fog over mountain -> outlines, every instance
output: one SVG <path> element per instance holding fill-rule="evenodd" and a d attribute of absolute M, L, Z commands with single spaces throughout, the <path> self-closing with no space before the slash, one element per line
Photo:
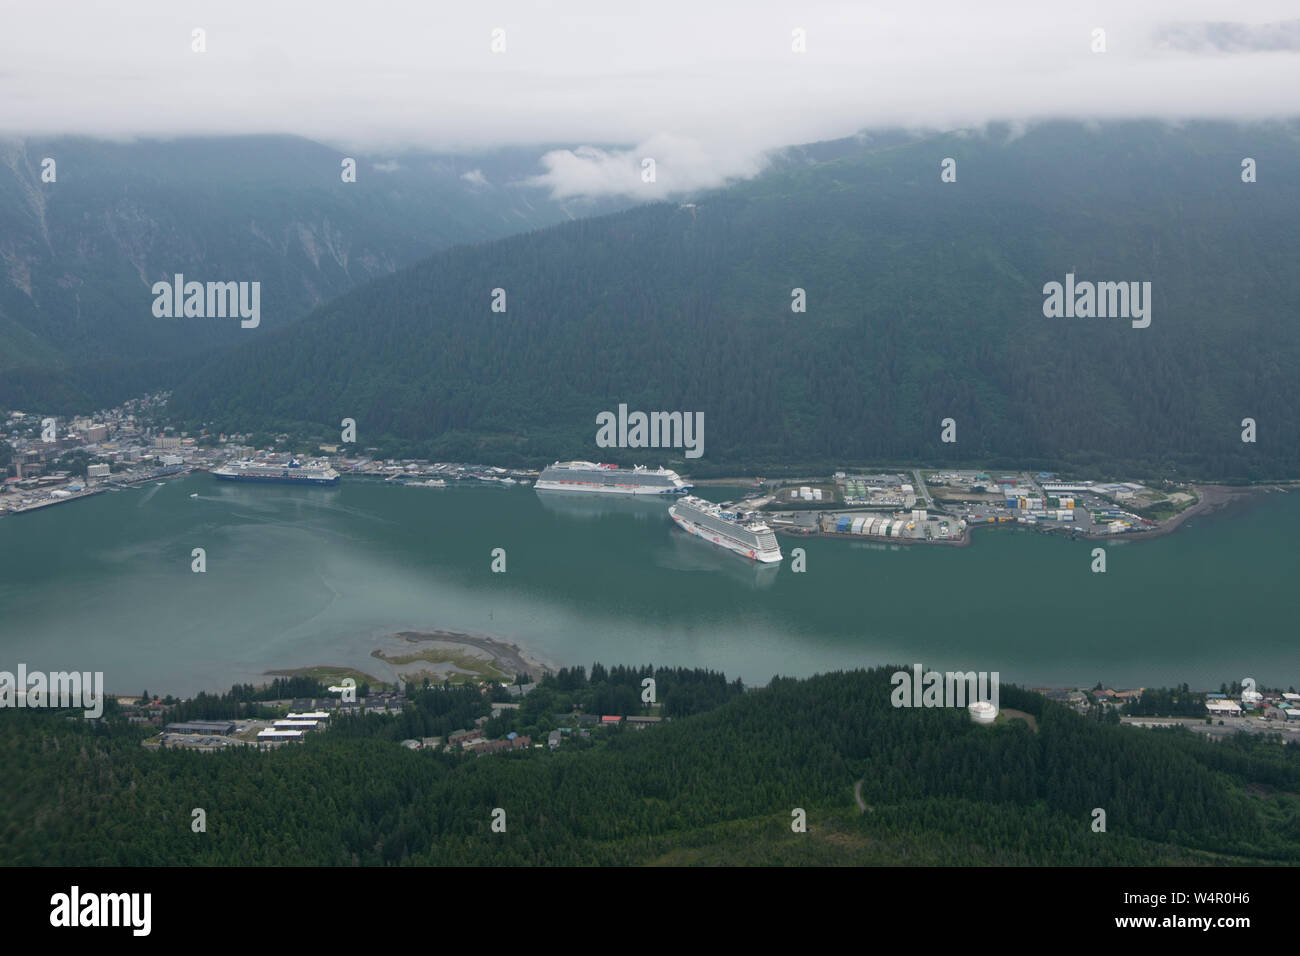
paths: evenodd
<path fill-rule="evenodd" d="M 1047 118 L 1264 118 L 1300 114 L 1300 28 L 1292 2 L 1265 0 L 1226 17 L 1221 2 L 1157 0 L 1139 5 L 1107 1 L 1084 8 L 1019 0 L 994 5 L 819 2 L 704 5 L 673 0 L 655 5 L 653 14 L 596 0 L 458 5 L 402 0 L 360 6 L 335 0 L 304 6 L 204 0 L 182 6 L 163 0 L 140 0 L 126 17 L 113 5 L 68 12 L 54 5 L 11 5 L 0 41 L 0 128 L 21 133 L 80 133 L 106 136 L 287 133 L 370 154 L 413 146 L 462 151 L 510 144 L 569 143 L 547 155 L 539 181 L 559 196 L 622 193 L 648 199 L 715 186 L 760 172 L 765 149 L 847 136 L 862 128 L 900 125 L 938 130 Z M 646 184 L 638 174 L 646 156 L 657 160 L 657 180 Z M 622 150 L 589 149 L 597 143 L 622 143 Z M 202 52 L 195 52 L 194 30 L 202 30 Z"/>

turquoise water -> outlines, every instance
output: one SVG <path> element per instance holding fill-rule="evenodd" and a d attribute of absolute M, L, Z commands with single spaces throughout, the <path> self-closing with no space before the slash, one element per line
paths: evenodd
<path fill-rule="evenodd" d="M 1248 505 L 1193 519 L 1172 535 L 1146 541 L 1108 543 L 1108 573 L 1090 573 L 1092 543 L 1005 529 L 978 531 L 970 548 L 889 546 L 834 540 L 781 538 L 783 550 L 805 548 L 808 571 L 798 575 L 786 564 L 762 569 L 678 530 L 666 516 L 667 503 L 578 497 L 483 485 L 429 489 L 354 480 L 329 489 L 229 484 L 198 474 L 0 519 L 0 670 L 100 670 L 109 691 L 192 693 L 259 678 L 265 670 L 331 663 L 377 671 L 369 655 L 378 638 L 399 630 L 456 630 L 511 640 L 553 664 L 652 663 L 711 667 L 752 682 L 890 662 L 999 672 L 1003 680 L 1038 685 L 1155 686 L 1186 682 L 1202 688 L 1249 676 L 1265 686 L 1300 684 L 1300 650 L 1295 621 L 1300 496 L 1275 494 Z M 206 549 L 207 573 L 191 572 L 191 548 Z M 492 549 L 506 551 L 506 573 L 492 573 Z"/>

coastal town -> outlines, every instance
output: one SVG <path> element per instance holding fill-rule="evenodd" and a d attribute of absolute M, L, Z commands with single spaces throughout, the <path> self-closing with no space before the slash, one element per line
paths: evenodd
<path fill-rule="evenodd" d="M 199 471 L 212 471 L 232 459 L 288 462 L 294 453 L 246 444 L 248 435 L 189 435 L 161 423 L 166 394 L 144 396 L 112 409 L 68 417 L 13 411 L 0 418 L 0 469 L 4 472 L 0 493 L 0 516 L 27 512 L 153 481 L 163 481 Z M 536 478 L 537 473 L 479 465 L 389 461 L 339 455 L 339 446 L 328 444 L 310 451 L 330 460 L 351 477 L 372 478 L 435 487 L 458 480 L 509 485 Z"/>
<path fill-rule="evenodd" d="M 1170 530 L 1208 504 L 1206 493 L 1226 490 L 1171 482 L 1077 479 L 1042 471 L 1014 470 L 996 471 L 911 468 L 906 470 L 841 471 L 825 477 L 735 478 L 734 484 L 750 489 L 737 506 L 760 514 L 774 532 L 787 536 L 819 536 L 903 544 L 969 545 L 974 528 L 1011 526 L 1073 537 L 1149 536 Z M 385 458 L 350 445 L 293 443 L 287 435 L 263 436 L 179 432 L 165 423 L 166 393 L 144 396 L 112 409 L 68 417 L 11 410 L 0 421 L 0 468 L 4 469 L 0 514 L 19 514 L 152 481 L 159 482 L 198 471 L 217 471 L 232 460 L 263 469 L 288 466 L 309 456 L 344 478 L 380 480 L 414 487 L 444 488 L 459 482 L 503 487 L 536 483 L 538 470 L 471 463 Z M 1221 500 L 1244 492 L 1231 489 L 1210 496 Z M 727 481 L 711 478 L 707 485 L 724 485 Z"/>
<path fill-rule="evenodd" d="M 390 686 L 385 685 L 358 697 L 343 685 L 329 686 L 327 696 L 263 701 L 262 708 L 280 712 L 282 716 L 207 720 L 168 720 L 168 714 L 188 701 L 156 697 L 116 697 L 117 706 L 129 724 L 162 729 L 141 743 L 146 749 L 181 748 L 212 752 L 232 747 L 276 748 L 288 744 L 305 742 L 309 735 L 328 731 L 337 720 L 366 715 L 395 716 L 413 704 L 403 683 Z M 408 750 L 484 755 L 529 748 L 556 750 L 569 738 L 588 740 L 594 731 L 643 730 L 671 719 L 656 713 L 658 706 L 652 703 L 645 709 L 651 713 L 621 714 L 588 714 L 577 710 L 552 715 L 539 739 L 511 730 L 494 733 L 490 723 L 520 709 L 522 699 L 538 688 L 534 681 L 512 683 L 473 681 L 484 698 L 487 712 L 473 720 L 472 725 L 441 736 L 403 739 L 399 744 Z M 447 689 L 452 685 L 424 683 L 423 690 Z"/>
<path fill-rule="evenodd" d="M 1233 734 L 1271 735 L 1276 742 L 1289 745 L 1300 741 L 1300 693 L 1237 683 L 1220 685 L 1220 691 L 1194 691 L 1184 687 L 1170 690 L 1145 688 L 1115 689 L 1099 683 L 1091 687 L 1054 688 L 1040 687 L 1031 690 L 1090 719 L 1140 728 L 1183 728 L 1214 741 Z M 170 698 L 121 696 L 116 699 L 120 711 L 129 723 L 159 730 L 141 743 L 147 749 L 166 747 L 212 752 L 232 747 L 276 748 L 305 741 L 313 734 L 326 732 L 340 720 L 367 715 L 396 717 L 412 704 L 404 685 L 382 685 L 363 696 L 347 699 L 344 686 L 330 686 L 327 696 L 271 700 L 261 704 L 281 716 L 208 720 L 169 720 L 168 713 L 186 702 Z M 535 682 L 473 682 L 485 699 L 485 713 L 445 736 L 410 738 L 399 741 L 406 750 L 483 756 L 529 749 L 555 751 L 569 740 L 589 740 L 593 734 L 650 729 L 668 720 L 653 703 L 644 709 L 649 713 L 615 714 L 571 712 L 549 715 L 538 735 L 500 730 L 502 715 L 519 712 L 522 700 L 539 687 Z M 450 685 L 425 684 L 423 690 L 447 689 Z M 746 687 L 746 693 L 762 692 L 763 686 Z"/>

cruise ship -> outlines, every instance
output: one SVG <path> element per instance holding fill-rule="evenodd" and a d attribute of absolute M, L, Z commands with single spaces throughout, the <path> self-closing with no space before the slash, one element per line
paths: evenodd
<path fill-rule="evenodd" d="M 534 485 L 537 490 L 613 493 L 642 495 L 683 495 L 693 487 L 684 482 L 676 472 L 661 468 L 652 470 L 639 465 L 631 469 L 622 469 L 615 465 L 578 461 L 554 463 L 543 470 Z"/>
<path fill-rule="evenodd" d="M 212 471 L 213 476 L 223 480 L 238 481 L 286 483 L 309 485 L 331 485 L 339 483 L 339 474 L 325 460 L 313 460 L 304 465 L 295 457 L 286 462 L 261 462 L 248 459 L 230 461 Z"/>
<path fill-rule="evenodd" d="M 781 552 L 774 532 L 753 513 L 728 510 L 718 505 L 693 496 L 685 496 L 669 507 L 669 513 L 676 524 L 685 530 L 732 551 L 763 563 L 776 563 L 782 560 Z"/>

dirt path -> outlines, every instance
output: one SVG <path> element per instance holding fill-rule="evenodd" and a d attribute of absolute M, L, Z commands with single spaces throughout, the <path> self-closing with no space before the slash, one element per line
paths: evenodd
<path fill-rule="evenodd" d="M 866 805 L 862 797 L 861 790 L 862 786 L 865 780 L 861 779 L 854 784 L 854 797 L 861 812 L 873 812 L 872 808 Z"/>

